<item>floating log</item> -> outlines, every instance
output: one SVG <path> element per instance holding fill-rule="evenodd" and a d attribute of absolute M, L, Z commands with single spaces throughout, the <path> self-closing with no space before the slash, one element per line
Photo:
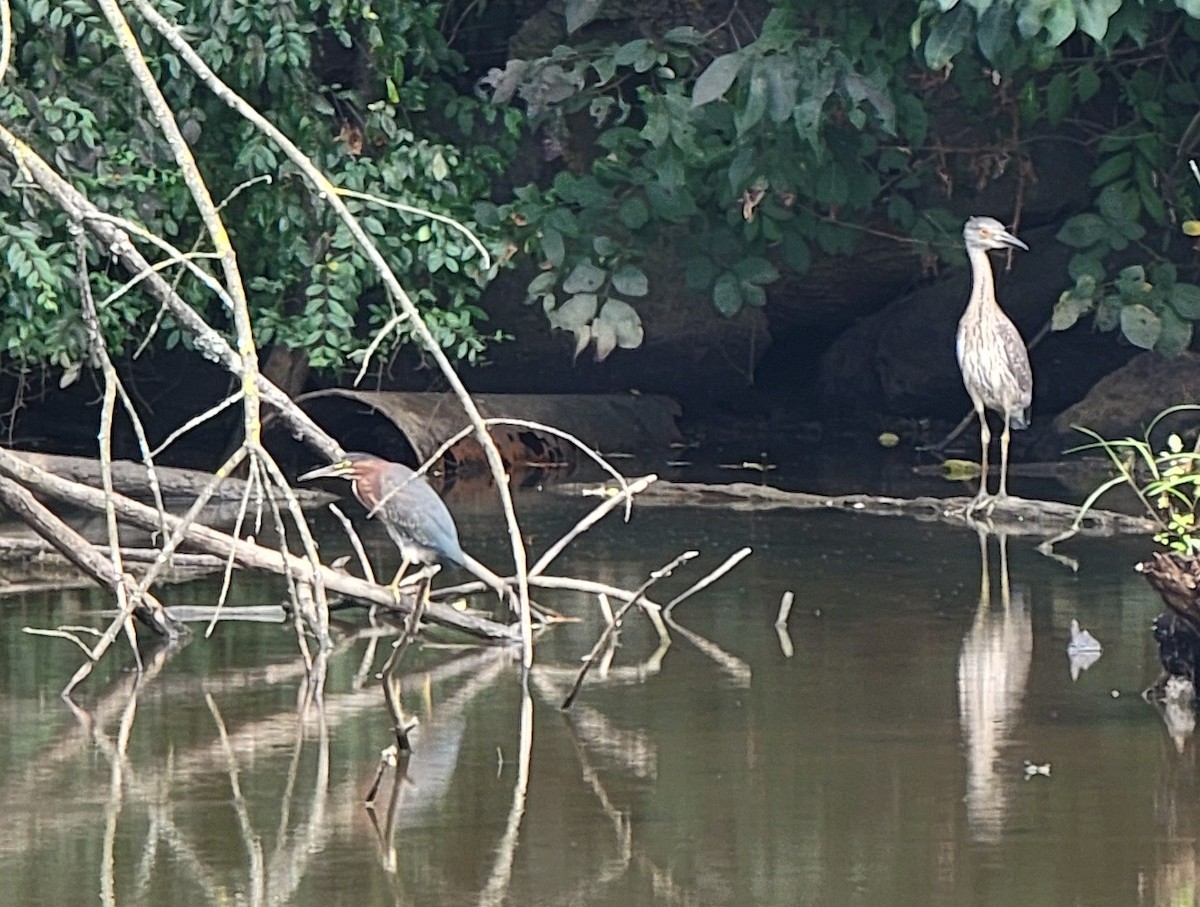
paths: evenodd
<path fill-rule="evenodd" d="M 1079 516 L 1080 507 L 1056 502 L 1009 497 L 989 514 L 980 511 L 968 517 L 966 510 L 972 499 L 965 497 L 939 498 L 924 496 L 910 499 L 860 494 L 834 496 L 782 490 L 769 485 L 741 482 L 725 484 L 681 483 L 659 480 L 637 496 L 638 506 L 667 506 L 722 509 L 738 511 L 797 510 L 834 510 L 880 516 L 900 516 L 925 521 L 972 525 L 1015 536 L 1043 536 L 1068 530 Z M 1092 508 L 1082 520 L 1078 534 L 1088 536 L 1108 536 L 1126 533 L 1145 534 L 1156 528 L 1150 519 Z M 615 486 L 561 485 L 556 491 L 568 493 L 615 493 Z"/>

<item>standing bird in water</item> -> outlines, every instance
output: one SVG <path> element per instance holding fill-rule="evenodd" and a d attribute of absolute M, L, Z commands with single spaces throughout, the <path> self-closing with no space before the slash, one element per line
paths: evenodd
<path fill-rule="evenodd" d="M 971 217 L 966 222 L 963 234 L 972 272 L 972 287 L 969 302 L 958 326 L 956 351 L 965 386 L 979 419 L 982 451 L 979 491 L 968 507 L 969 513 L 986 506 L 989 511 L 1008 497 L 1006 486 L 1010 433 L 1011 428 L 1023 429 L 1028 426 L 1028 412 L 1032 399 L 1032 375 L 1027 349 L 1017 329 L 1001 309 L 996 299 L 992 269 L 988 257 L 988 250 L 1012 247 L 1028 250 L 1028 246 L 1005 228 L 999 221 L 989 217 Z M 995 498 L 987 493 L 988 456 L 991 437 L 986 415 L 986 409 L 996 410 L 1003 419 L 999 489 Z"/>

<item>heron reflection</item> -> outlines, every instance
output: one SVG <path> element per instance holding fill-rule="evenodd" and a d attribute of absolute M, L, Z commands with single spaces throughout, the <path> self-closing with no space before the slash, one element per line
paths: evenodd
<path fill-rule="evenodd" d="M 1004 823 L 1008 786 L 1021 777 L 1019 772 L 1002 769 L 1001 758 L 1015 727 L 1031 667 L 1033 635 L 1025 588 L 1010 588 L 1005 534 L 999 534 L 999 602 L 992 603 L 987 532 L 979 529 L 981 568 L 979 605 L 973 624 L 963 640 L 958 659 L 959 712 L 967 758 L 967 817 L 972 836 L 978 840 L 998 839 Z"/>

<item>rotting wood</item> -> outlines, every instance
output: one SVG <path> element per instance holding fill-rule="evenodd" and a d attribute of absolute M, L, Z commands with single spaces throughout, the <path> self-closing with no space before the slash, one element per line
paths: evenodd
<path fill-rule="evenodd" d="M 750 512 L 776 510 L 833 510 L 877 516 L 907 517 L 923 521 L 986 526 L 994 531 L 1016 536 L 1044 536 L 1065 531 L 1072 527 L 1079 515 L 1079 507 L 1057 502 L 1010 497 L 985 518 L 967 517 L 966 509 L 971 499 L 966 497 L 940 498 L 925 496 L 909 499 L 861 494 L 833 496 L 783 490 L 768 485 L 743 482 L 725 484 L 681 483 L 660 480 L 637 496 L 640 506 L 664 506 L 725 509 Z M 1153 533 L 1155 527 L 1150 519 L 1092 508 L 1083 519 L 1078 534 L 1088 536 Z M 554 488 L 559 493 L 595 493 L 596 485 L 570 484 Z M 610 493 L 611 486 L 600 486 L 601 493 Z"/>
<path fill-rule="evenodd" d="M 18 451 L 8 451 L 13 455 L 45 471 L 67 480 L 99 488 L 102 481 L 102 465 L 100 460 L 93 458 Z M 182 497 L 192 501 L 203 491 L 212 478 L 212 472 L 206 471 L 155 465 L 154 470 L 164 497 L 168 499 Z M 131 460 L 113 460 L 112 465 L 112 479 L 115 489 L 126 496 L 138 500 L 147 500 L 151 497 L 145 463 Z M 230 476 L 211 496 L 216 501 L 240 501 L 245 493 L 245 480 Z M 338 499 L 335 495 L 316 489 L 294 489 L 297 498 L 304 507 L 320 506 Z"/>
<path fill-rule="evenodd" d="M 472 397 L 485 420 L 515 419 L 551 425 L 573 435 L 592 448 L 621 451 L 664 449 L 681 438 L 676 422 L 680 407 L 671 399 L 658 395 L 572 394 L 478 394 Z M 438 448 L 468 423 L 453 395 L 335 388 L 305 394 L 295 401 L 338 438 L 374 439 L 382 445 L 388 435 L 377 430 L 376 423 L 382 423 L 393 436 L 389 459 L 399 459 L 395 447 L 411 447 L 411 466 L 430 458 Z M 529 427 L 490 423 L 488 432 L 499 446 L 507 469 L 572 467 L 577 463 L 578 451 L 563 439 Z M 477 438 L 471 437 L 458 442 L 445 456 L 446 470 L 471 475 L 488 470 Z"/>

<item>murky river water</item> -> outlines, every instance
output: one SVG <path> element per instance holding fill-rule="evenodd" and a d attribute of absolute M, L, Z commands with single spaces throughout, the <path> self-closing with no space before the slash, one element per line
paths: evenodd
<path fill-rule="evenodd" d="M 79 663 L 69 642 L 24 635 L 21 627 L 99 622 L 87 610 L 105 601 L 92 593 L 9 596 L 0 609 L 0 903 L 21 905 L 404 904 L 1075 905 L 1192 904 L 1197 896 L 1197 742 L 1170 734 L 1159 714 L 1137 695 L 1159 672 L 1147 627 L 1160 603 L 1131 567 L 1148 548 L 1141 540 L 1074 543 L 1078 575 L 1036 553 L 1028 540 L 1009 539 L 1005 585 L 997 539 L 989 543 L 990 588 L 983 595 L 979 541 L 967 530 L 836 514 L 748 514 L 642 509 L 628 527 L 610 522 L 591 532 L 559 570 L 630 588 L 686 548 L 702 553 L 652 594 L 665 601 L 745 544 L 755 553 L 726 578 L 678 607 L 669 650 L 640 616 L 632 614 L 610 665 L 593 673 L 570 714 L 557 706 L 602 625 L 594 600 L 544 595 L 547 604 L 587 619 L 543 635 L 526 703 L 510 655 L 493 649 L 424 646 L 407 661 L 406 702 L 422 721 L 400 783 L 386 775 L 373 812 L 362 805 L 391 732 L 377 683 L 370 679 L 369 638 L 348 633 L 330 660 L 322 708 L 296 709 L 305 678 L 289 626 L 228 622 L 151 671 L 136 688 L 120 657 L 106 659 L 69 708 L 56 695 Z M 1072 617 L 1103 641 L 1103 657 L 1073 680 L 1066 650 Z M 466 512 L 461 519 L 466 546 L 488 561 L 502 560 L 492 516 Z M 579 515 L 579 503 L 538 502 L 537 548 Z M 220 584 L 207 580 L 165 590 L 168 603 L 211 603 Z M 278 602 L 278 585 L 244 578 L 234 588 L 239 605 Z M 772 627 L 782 593 L 796 595 L 786 641 Z M 364 628 L 362 613 L 344 614 L 347 632 Z"/>

